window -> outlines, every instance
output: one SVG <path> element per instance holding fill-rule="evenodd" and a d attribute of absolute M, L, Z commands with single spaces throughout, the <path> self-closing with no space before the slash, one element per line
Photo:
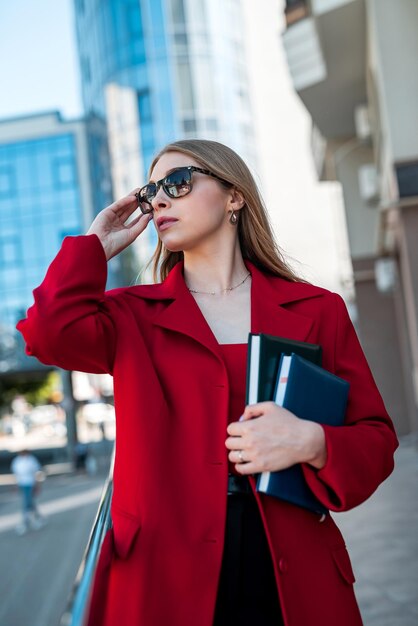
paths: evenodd
<path fill-rule="evenodd" d="M 212 67 L 211 61 L 208 57 L 198 58 L 198 70 L 196 74 L 196 90 L 198 99 L 202 104 L 206 110 L 212 111 L 216 110 L 216 99 L 214 87 L 214 73 Z"/>
<path fill-rule="evenodd" d="M 132 39 L 137 38 L 143 38 L 142 19 L 140 8 L 140 3 L 136 0 L 135 2 L 127 5 L 126 10 L 127 30 L 130 35 Z"/>
<path fill-rule="evenodd" d="M 196 120 L 194 119 L 184 119 L 183 122 L 183 130 L 187 133 L 194 133 L 197 131 L 197 127 Z"/>
<path fill-rule="evenodd" d="M 10 166 L 2 166 L 0 169 L 0 196 L 7 196 L 14 195 L 16 189 L 15 178 L 15 174 L 14 169 Z"/>
<path fill-rule="evenodd" d="M 152 121 L 152 115 L 151 100 L 150 95 L 148 90 L 145 90 L 138 93 L 138 104 L 140 123 L 144 123 Z"/>
<path fill-rule="evenodd" d="M 174 36 L 175 50 L 177 55 L 183 54 L 187 54 L 188 39 L 188 35 L 185 33 L 175 33 Z"/>
<path fill-rule="evenodd" d="M 206 26 L 207 22 L 207 19 L 204 0 L 194 0 L 193 7 L 194 9 L 195 19 L 198 23 Z"/>
<path fill-rule="evenodd" d="M 80 234 L 80 229 L 74 228 L 65 228 L 67 229 L 61 231 L 59 234 L 59 240 L 62 241 L 65 237 L 70 236 L 76 236 Z"/>
<path fill-rule="evenodd" d="M 178 94 L 180 101 L 180 110 L 185 111 L 194 110 L 194 97 L 192 79 L 189 62 L 187 58 L 178 59 L 176 64 L 177 76 L 177 84 L 179 88 Z"/>
<path fill-rule="evenodd" d="M 89 58 L 85 57 L 81 59 L 81 70 L 83 78 L 86 82 L 90 82 L 91 80 L 91 75 L 90 62 Z"/>
<path fill-rule="evenodd" d="M 130 62 L 134 64 L 139 64 L 144 63 L 146 59 L 146 55 L 144 39 L 142 37 L 133 41 L 130 48 Z"/>
<path fill-rule="evenodd" d="M 154 149 L 153 143 L 154 139 L 153 127 L 151 123 L 141 123 L 141 142 L 144 149 L 148 148 L 152 150 Z"/>
<path fill-rule="evenodd" d="M 217 131 L 218 129 L 218 121 L 214 118 L 208 118 L 205 123 L 207 131 Z"/>
<path fill-rule="evenodd" d="M 5 235 L 0 237 L 0 264 L 4 267 L 11 267 L 19 265 L 21 261 L 20 248 L 20 243 L 17 235 Z"/>
<path fill-rule="evenodd" d="M 177 25 L 185 25 L 185 15 L 184 4 L 183 0 L 171 0 L 171 4 L 172 14 L 173 23 Z"/>
<path fill-rule="evenodd" d="M 66 187 L 73 186 L 76 182 L 76 175 L 75 171 L 74 162 L 72 158 L 54 158 L 53 165 L 53 174 L 54 182 L 57 187 Z"/>
<path fill-rule="evenodd" d="M 152 107 L 150 94 L 148 90 L 138 92 L 138 106 L 141 143 L 143 157 L 145 160 L 145 154 L 149 151 L 153 152 L 155 148 L 154 143 L 154 136 L 152 120 Z"/>

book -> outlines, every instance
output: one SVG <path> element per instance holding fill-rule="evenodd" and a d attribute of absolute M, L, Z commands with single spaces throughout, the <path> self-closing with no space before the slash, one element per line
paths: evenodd
<path fill-rule="evenodd" d="M 344 423 L 349 387 L 348 382 L 317 365 L 295 354 L 282 356 L 280 363 L 274 395 L 274 401 L 279 405 L 289 410 L 300 418 L 338 427 Z M 256 489 L 260 492 L 279 498 L 321 514 L 327 513 L 328 509 L 320 503 L 309 488 L 304 478 L 301 466 L 298 464 L 285 469 L 273 472 L 264 472 L 258 475 Z"/>
<path fill-rule="evenodd" d="M 320 365 L 322 357 L 322 349 L 320 345 L 308 343 L 271 335 L 250 333 L 248 344 L 247 378 L 246 395 L 246 404 L 254 404 L 258 402 L 273 400 L 273 396 L 281 354 L 289 355 L 294 353 Z"/>

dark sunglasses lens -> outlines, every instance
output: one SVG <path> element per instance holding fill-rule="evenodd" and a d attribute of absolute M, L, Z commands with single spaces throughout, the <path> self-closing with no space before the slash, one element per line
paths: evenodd
<path fill-rule="evenodd" d="M 147 185 L 139 190 L 135 195 L 137 199 L 140 210 L 144 214 L 152 212 L 153 208 L 151 205 L 152 200 L 155 195 L 155 190 L 152 194 L 149 189 L 150 185 Z"/>
<path fill-rule="evenodd" d="M 188 194 L 191 190 L 191 172 L 186 169 L 180 169 L 171 173 L 165 178 L 164 189 L 168 195 L 174 198 L 180 197 Z"/>

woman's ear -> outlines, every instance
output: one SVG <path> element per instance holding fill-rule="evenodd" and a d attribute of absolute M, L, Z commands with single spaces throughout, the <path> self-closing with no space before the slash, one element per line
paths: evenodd
<path fill-rule="evenodd" d="M 245 200 L 243 194 L 238 189 L 234 188 L 230 191 L 230 200 L 228 206 L 229 210 L 233 210 L 236 211 L 242 209 L 245 204 Z"/>

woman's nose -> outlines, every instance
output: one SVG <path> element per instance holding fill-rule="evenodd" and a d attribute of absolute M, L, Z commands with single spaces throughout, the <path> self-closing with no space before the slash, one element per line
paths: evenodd
<path fill-rule="evenodd" d="M 152 201 L 151 204 L 154 210 L 163 209 L 170 206 L 170 203 L 169 198 L 165 193 L 162 188 L 163 187 L 160 187 L 157 192 Z"/>

